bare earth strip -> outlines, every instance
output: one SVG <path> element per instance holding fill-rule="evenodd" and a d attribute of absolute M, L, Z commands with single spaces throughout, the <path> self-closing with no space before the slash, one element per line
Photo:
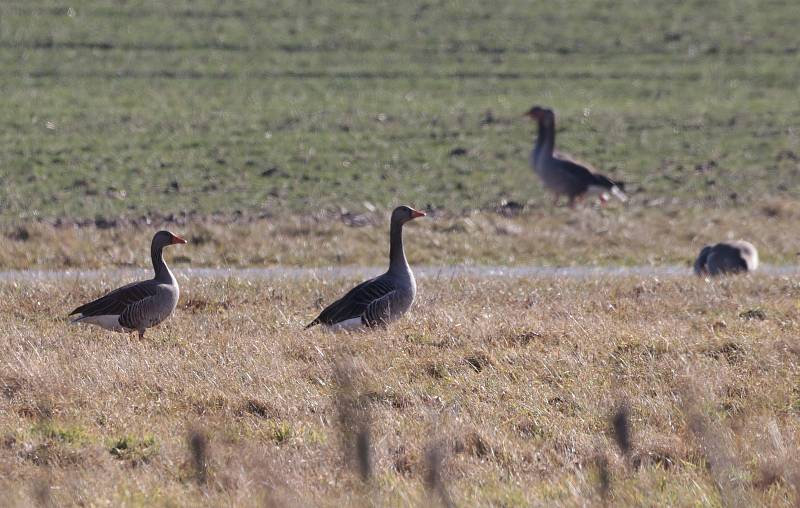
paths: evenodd
<path fill-rule="evenodd" d="M 797 201 L 771 200 L 754 209 L 697 209 L 665 206 L 655 209 L 613 207 L 606 209 L 587 207 L 576 210 L 548 207 L 460 213 L 436 211 L 406 229 L 406 249 L 411 265 L 447 265 L 452 264 L 564 266 L 583 265 L 609 266 L 676 265 L 689 266 L 703 245 L 727 239 L 745 238 L 756 245 L 764 262 L 777 265 L 796 264 L 800 250 L 800 235 L 794 234 L 800 215 Z M 177 267 L 231 267 L 385 265 L 388 253 L 388 210 L 369 213 L 282 215 L 259 218 L 177 218 L 147 222 L 120 220 L 111 225 L 30 223 L 0 229 L 5 241 L 0 242 L 0 270 L 21 269 L 57 270 L 149 266 L 148 245 L 155 230 L 166 227 L 190 240 L 188 245 L 167 252 L 168 262 Z"/>

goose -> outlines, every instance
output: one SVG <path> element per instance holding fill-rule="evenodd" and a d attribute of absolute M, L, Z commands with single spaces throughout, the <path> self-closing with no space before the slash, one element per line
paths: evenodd
<path fill-rule="evenodd" d="M 175 310 L 179 297 L 179 287 L 177 281 L 164 260 L 162 251 L 164 247 L 174 244 L 186 244 L 186 240 L 167 231 L 163 230 L 154 234 L 151 245 L 151 256 L 155 274 L 153 279 L 129 284 L 119 288 L 98 299 L 76 308 L 69 315 L 77 315 L 71 322 L 96 325 L 108 330 L 119 332 L 129 332 L 138 331 L 140 340 L 144 338 L 145 330 L 161 323 Z"/>
<path fill-rule="evenodd" d="M 715 245 L 703 247 L 694 265 L 694 271 L 697 276 L 731 274 L 754 271 L 758 266 L 759 259 L 757 250 L 751 243 L 744 241 L 719 242 Z"/>
<path fill-rule="evenodd" d="M 525 115 L 538 121 L 538 137 L 529 157 L 529 164 L 539 176 L 545 187 L 555 194 L 554 204 L 558 203 L 560 195 L 566 195 L 569 199 L 569 206 L 574 207 L 575 201 L 588 194 L 598 196 L 602 205 L 609 200 L 609 193 L 623 202 L 627 201 L 627 197 L 623 191 L 623 184 L 596 172 L 595 168 L 579 162 L 564 154 L 554 152 L 555 134 L 555 115 L 553 110 L 534 105 Z"/>
<path fill-rule="evenodd" d="M 402 316 L 412 305 L 416 292 L 416 282 L 405 256 L 402 237 L 402 229 L 404 224 L 418 217 L 425 217 L 425 213 L 406 206 L 398 206 L 391 215 L 390 236 L 389 268 L 384 274 L 361 283 L 352 289 L 340 299 L 325 308 L 305 329 L 321 324 L 333 331 L 352 330 L 386 325 Z"/>

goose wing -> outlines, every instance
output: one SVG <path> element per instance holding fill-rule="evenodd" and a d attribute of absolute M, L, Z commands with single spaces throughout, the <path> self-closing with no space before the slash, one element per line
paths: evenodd
<path fill-rule="evenodd" d="M 350 319 L 361 317 L 373 303 L 393 293 L 396 289 L 394 282 L 385 274 L 362 283 L 352 289 L 344 296 L 324 309 L 319 316 L 306 326 L 306 329 L 319 324 L 332 325 Z"/>
<path fill-rule="evenodd" d="M 595 176 L 593 172 L 588 169 L 584 166 L 576 163 L 570 160 L 560 159 L 556 159 L 557 166 L 563 176 L 571 181 L 578 186 L 587 186 L 593 184 L 595 180 Z"/>
<path fill-rule="evenodd" d="M 111 315 L 120 315 L 131 305 L 156 295 L 156 285 L 151 281 L 145 281 L 143 282 L 135 282 L 119 288 L 107 294 L 100 298 L 78 307 L 72 311 L 69 315 L 80 314 L 85 317 L 88 316 Z"/>
<path fill-rule="evenodd" d="M 383 296 L 373 301 L 368 305 L 363 314 L 363 319 L 367 326 L 375 326 L 388 323 L 391 320 L 392 314 L 391 310 L 396 298 L 396 291 L 391 291 Z"/>
<path fill-rule="evenodd" d="M 597 185 L 611 189 L 612 187 L 617 187 L 624 190 L 624 183 L 616 181 L 604 175 L 595 172 L 594 177 L 595 181 L 595 185 Z"/>
<path fill-rule="evenodd" d="M 554 158 L 580 167 L 592 173 L 597 173 L 599 170 L 592 165 L 568 153 L 556 150 L 553 154 Z"/>
<path fill-rule="evenodd" d="M 592 166 L 576 160 L 564 154 L 559 154 L 558 164 L 566 176 L 577 184 L 588 187 L 591 186 L 598 186 L 609 190 L 618 198 L 622 201 L 627 201 L 627 196 L 623 193 L 624 183 L 616 181 L 600 173 Z"/>

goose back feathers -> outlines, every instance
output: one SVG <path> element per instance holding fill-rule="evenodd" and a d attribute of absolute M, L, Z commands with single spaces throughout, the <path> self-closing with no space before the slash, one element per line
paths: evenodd
<path fill-rule="evenodd" d="M 146 329 L 155 326 L 163 321 L 175 310 L 179 297 L 179 285 L 163 258 L 163 248 L 168 245 L 186 243 L 183 239 L 167 231 L 160 231 L 155 234 L 151 243 L 151 257 L 154 269 L 154 279 L 129 284 L 113 291 L 98 299 L 80 306 L 73 310 L 69 315 L 78 315 L 73 319 L 73 323 L 83 323 L 96 325 L 108 330 L 117 331 L 137 331 L 142 338 Z"/>
<path fill-rule="evenodd" d="M 610 193 L 622 201 L 627 201 L 627 197 L 623 191 L 623 183 L 615 181 L 599 173 L 587 164 L 581 163 L 564 154 L 555 151 L 555 113 L 550 109 L 534 106 L 525 115 L 538 121 L 538 134 L 534 147 L 529 156 L 529 163 L 540 178 L 547 189 L 554 193 L 557 202 L 559 196 L 564 195 L 568 197 L 570 205 L 574 204 L 575 200 L 588 194 L 597 194 L 602 202 L 607 201 Z"/>
<path fill-rule="evenodd" d="M 384 274 L 361 283 L 323 310 L 306 328 L 321 324 L 335 330 L 386 325 L 402 316 L 412 305 L 416 292 L 416 283 L 406 258 L 403 245 L 402 232 L 403 224 L 426 214 L 406 206 L 400 206 L 393 211 L 390 229 L 390 258 L 389 269 Z"/>
<path fill-rule="evenodd" d="M 732 242 L 722 242 L 712 246 L 704 246 L 695 262 L 694 267 L 695 274 L 699 276 L 731 274 L 754 271 L 758 267 L 759 261 L 757 249 L 750 243 L 745 241 L 734 241 Z"/>

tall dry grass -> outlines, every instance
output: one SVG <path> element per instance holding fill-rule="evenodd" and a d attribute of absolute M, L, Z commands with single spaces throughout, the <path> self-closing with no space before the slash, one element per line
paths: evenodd
<path fill-rule="evenodd" d="M 655 279 L 421 279 L 419 301 L 405 318 L 388 329 L 350 335 L 301 330 L 304 323 L 352 281 L 278 280 L 256 282 L 208 279 L 184 280 L 180 306 L 172 318 L 142 340 L 93 328 L 69 326 L 64 314 L 76 304 L 99 293 L 101 282 L 0 284 L 0 490 L 7 505 L 240 506 L 442 505 L 569 506 L 604 503 L 610 506 L 673 505 L 793 505 L 798 499 L 797 447 L 800 430 L 798 281 L 756 275 L 707 282 L 693 278 Z"/>

